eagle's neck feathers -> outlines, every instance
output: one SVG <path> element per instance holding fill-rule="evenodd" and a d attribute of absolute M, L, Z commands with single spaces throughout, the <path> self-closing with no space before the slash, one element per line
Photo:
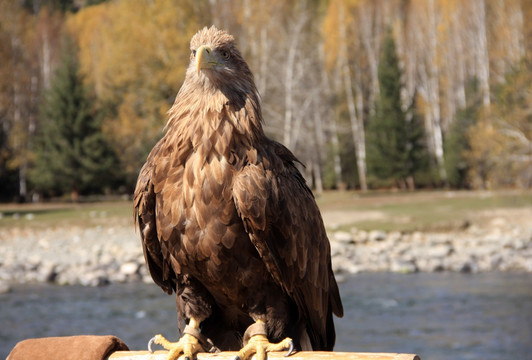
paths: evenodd
<path fill-rule="evenodd" d="M 259 96 L 253 82 L 243 82 L 232 84 L 232 88 L 237 90 L 226 89 L 215 86 L 206 78 L 193 77 L 191 82 L 188 75 L 177 96 L 174 104 L 169 112 L 169 119 L 166 126 L 166 137 L 174 139 L 167 143 L 179 144 L 181 152 L 190 150 L 199 151 L 207 153 L 214 148 L 219 155 L 226 156 L 234 149 L 243 147 L 248 149 L 257 145 L 266 138 L 262 128 L 262 116 Z"/>

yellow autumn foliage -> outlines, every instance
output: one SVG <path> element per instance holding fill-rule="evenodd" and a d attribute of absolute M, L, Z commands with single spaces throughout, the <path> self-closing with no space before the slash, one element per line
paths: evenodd
<path fill-rule="evenodd" d="M 85 8 L 68 18 L 67 27 L 79 44 L 79 57 L 82 71 L 87 81 L 94 89 L 103 106 L 113 109 L 107 116 L 104 123 L 104 131 L 112 141 L 119 155 L 128 175 L 135 175 L 146 156 L 147 151 L 159 137 L 166 120 L 166 113 L 183 81 L 190 54 L 189 43 L 191 36 L 202 26 L 209 24 L 209 18 L 204 16 L 203 6 L 201 2 L 166 0 L 151 1 L 145 0 L 134 1 L 119 0 Z"/>
<path fill-rule="evenodd" d="M 469 131 L 469 138 L 471 149 L 467 155 L 471 168 L 470 174 L 474 186 L 478 188 L 518 187 L 527 188 L 532 185 L 532 75 L 530 65 L 525 62 L 519 69 L 506 76 L 505 83 L 497 88 L 494 104 L 484 112 L 477 124 Z"/>

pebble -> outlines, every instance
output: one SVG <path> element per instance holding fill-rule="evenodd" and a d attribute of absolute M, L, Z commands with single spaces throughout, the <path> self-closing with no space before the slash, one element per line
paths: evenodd
<path fill-rule="evenodd" d="M 139 269 L 139 264 L 131 261 L 125 263 L 120 266 L 120 273 L 121 273 L 127 276 L 131 276 L 137 273 Z"/>
<path fill-rule="evenodd" d="M 380 241 L 385 240 L 387 235 L 386 232 L 379 230 L 372 230 L 371 232 L 370 230 L 368 237 L 370 242 Z"/>
<path fill-rule="evenodd" d="M 11 290 L 11 289 L 10 285 L 5 282 L 0 282 L 0 295 L 9 293 Z"/>
<path fill-rule="evenodd" d="M 343 231 L 338 231 L 334 233 L 334 240 L 335 240 L 341 243 L 349 243 L 353 242 L 353 237 L 351 233 Z"/>

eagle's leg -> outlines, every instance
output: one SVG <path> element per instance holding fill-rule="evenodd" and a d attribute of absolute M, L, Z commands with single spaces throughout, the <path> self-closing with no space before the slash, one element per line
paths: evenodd
<path fill-rule="evenodd" d="M 267 352 L 287 350 L 289 351 L 285 354 L 285 357 L 290 355 L 294 348 L 294 344 L 291 338 L 286 338 L 278 343 L 270 343 L 267 337 L 267 328 L 265 323 L 261 320 L 257 320 L 255 323 L 248 327 L 244 335 L 244 346 L 238 353 L 234 360 L 249 360 L 253 354 L 256 354 L 256 360 L 265 360 Z"/>
<path fill-rule="evenodd" d="M 154 343 L 162 346 L 169 351 L 167 360 L 177 360 L 180 355 L 183 354 L 185 360 L 192 360 L 195 353 L 204 351 L 204 350 L 198 337 L 202 337 L 199 333 L 199 323 L 195 318 L 190 318 L 189 323 L 185 329 L 184 334 L 178 342 L 173 343 L 169 341 L 160 334 L 151 339 L 148 345 L 150 352 L 153 352 L 150 346 Z"/>

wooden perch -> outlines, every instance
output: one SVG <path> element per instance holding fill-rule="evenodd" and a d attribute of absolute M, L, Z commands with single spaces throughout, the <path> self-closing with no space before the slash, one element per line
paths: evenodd
<path fill-rule="evenodd" d="M 418 356 L 414 354 L 382 353 L 366 353 L 344 352 L 313 352 L 306 351 L 295 353 L 285 359 L 284 352 L 272 352 L 267 354 L 267 359 L 272 360 L 362 360 L 421 360 Z M 112 354 L 109 358 L 111 360 L 166 360 L 168 351 L 157 351 L 151 354 L 147 351 L 119 351 Z M 222 352 L 220 353 L 198 353 L 196 356 L 197 360 L 233 360 L 237 353 L 235 352 Z M 252 360 L 256 358 L 254 356 Z"/>

